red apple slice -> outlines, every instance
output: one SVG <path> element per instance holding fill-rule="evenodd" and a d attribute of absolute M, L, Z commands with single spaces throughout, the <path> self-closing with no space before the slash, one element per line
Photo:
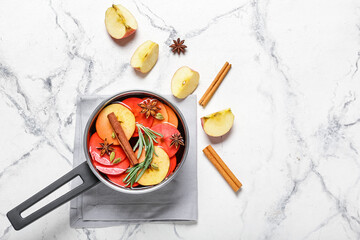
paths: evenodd
<path fill-rule="evenodd" d="M 121 39 L 131 35 L 132 34 L 137 30 L 138 26 L 137 22 L 133 15 L 124 7 L 120 4 L 116 5 L 113 4 L 112 7 L 108 8 L 105 14 L 105 22 L 106 28 L 108 32 L 113 38 L 117 39 Z"/>
<path fill-rule="evenodd" d="M 118 185 L 125 187 L 125 186 L 129 188 L 130 188 L 130 185 L 126 186 L 126 184 L 127 183 L 123 182 L 123 179 L 127 176 L 128 173 L 125 172 L 119 175 L 107 175 L 110 181 Z M 137 182 L 133 184 L 133 187 L 135 187 L 139 185 L 139 182 L 138 184 Z"/>
<path fill-rule="evenodd" d="M 136 70 L 141 72 L 142 73 L 147 73 L 153 68 L 156 63 L 158 59 L 159 51 L 159 45 L 156 43 L 152 41 L 148 40 L 139 46 L 135 51 L 131 59 L 130 63 L 132 67 Z"/>
<path fill-rule="evenodd" d="M 183 66 L 176 71 L 171 81 L 171 90 L 174 96 L 181 99 L 185 98 L 193 92 L 194 92 L 198 85 L 200 76 L 199 73 L 190 68 L 186 66 Z"/>
<path fill-rule="evenodd" d="M 113 165 L 110 160 L 110 156 L 106 154 L 105 153 L 102 157 L 100 154 L 101 150 L 96 148 L 102 146 L 99 144 L 104 142 L 105 141 L 101 139 L 97 133 L 96 131 L 91 137 L 89 141 L 89 151 L 91 156 L 93 160 L 103 165 L 107 166 L 111 166 Z M 115 156 L 114 160 L 115 159 L 119 158 L 124 159 L 126 158 L 125 152 L 123 150 L 120 146 L 111 146 L 114 148 Z"/>
<path fill-rule="evenodd" d="M 154 119 L 154 118 L 150 116 L 151 117 L 146 118 L 146 115 L 143 113 L 141 113 L 142 108 L 139 106 L 137 105 L 143 101 L 143 100 L 139 98 L 128 98 L 124 100 L 120 103 L 122 104 L 130 110 L 134 114 L 136 122 L 141 124 L 146 127 L 151 127 L 153 123 Z M 138 135 L 138 130 L 136 127 L 134 132 L 133 137 L 137 137 Z"/>
<path fill-rule="evenodd" d="M 167 177 L 174 171 L 177 164 L 177 161 L 176 156 L 172 156 L 174 157 L 170 158 L 170 164 L 168 173 L 166 177 Z"/>
<path fill-rule="evenodd" d="M 103 165 L 93 160 L 92 162 L 96 169 L 99 171 L 108 175 L 118 175 L 126 171 L 130 165 L 130 163 L 128 159 L 127 158 L 123 160 L 120 163 L 110 166 Z"/>
<path fill-rule="evenodd" d="M 170 158 L 174 156 L 181 146 L 177 147 L 174 145 L 170 146 L 171 142 L 173 141 L 169 138 L 171 138 L 173 134 L 180 134 L 180 133 L 177 128 L 172 125 L 173 124 L 166 123 L 162 123 L 157 125 L 156 125 L 151 128 L 154 131 L 163 135 L 163 137 L 162 138 L 158 137 L 155 139 L 159 142 L 154 144 L 156 145 L 154 146 L 160 146 L 165 150 L 169 157 Z"/>

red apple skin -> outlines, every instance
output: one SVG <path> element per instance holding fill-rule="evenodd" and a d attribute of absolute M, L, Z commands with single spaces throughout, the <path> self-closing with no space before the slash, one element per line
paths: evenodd
<path fill-rule="evenodd" d="M 115 38 L 108 33 L 110 37 L 116 40 L 120 40 L 125 38 L 135 33 L 137 29 L 131 29 L 133 28 L 129 29 L 121 38 Z"/>
<path fill-rule="evenodd" d="M 202 116 L 201 121 L 201 125 L 204 131 L 204 118 Z"/>
<path fill-rule="evenodd" d="M 129 29 L 125 34 L 125 35 L 118 39 L 122 39 L 127 37 L 135 33 L 137 29 Z"/>

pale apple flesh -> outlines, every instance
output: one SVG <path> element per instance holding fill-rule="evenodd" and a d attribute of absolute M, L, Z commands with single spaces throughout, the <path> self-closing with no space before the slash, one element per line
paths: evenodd
<path fill-rule="evenodd" d="M 149 167 L 144 173 L 139 180 L 138 183 L 144 186 L 149 186 L 158 184 L 164 180 L 169 170 L 170 165 L 170 161 L 169 157 L 165 151 L 160 147 L 155 145 L 154 149 L 155 153 L 152 160 L 151 164 L 156 164 L 157 169 L 152 168 L 154 167 Z M 139 163 L 145 160 L 145 151 L 143 151 L 139 160 Z M 137 155 L 137 153 L 134 154 Z"/>
<path fill-rule="evenodd" d="M 199 83 L 199 79 L 200 77 L 199 73 L 186 66 L 183 66 L 176 71 L 172 79 L 171 86 L 171 90 L 174 96 L 181 99 L 185 98 L 195 91 Z"/>
<path fill-rule="evenodd" d="M 112 7 L 108 8 L 105 14 L 105 25 L 108 32 L 113 38 L 117 39 L 121 39 L 131 35 L 132 34 L 136 31 L 138 26 L 135 18 L 126 8 L 121 5 L 114 5 L 113 3 Z"/>
<path fill-rule="evenodd" d="M 149 40 L 139 46 L 134 53 L 131 59 L 130 65 L 131 63 L 131 65 L 134 69 L 143 73 L 147 73 L 148 72 L 153 68 L 157 61 L 159 53 L 159 45 L 156 43 Z"/>
<path fill-rule="evenodd" d="M 211 136 L 212 137 L 219 137 L 224 135 L 229 132 L 233 125 L 234 120 L 234 116 L 230 108 L 229 108 L 206 116 L 201 118 L 201 122 L 203 129 L 207 135 Z"/>
<path fill-rule="evenodd" d="M 114 131 L 108 119 L 107 115 L 113 112 L 117 118 L 121 123 L 121 125 L 128 140 L 131 138 L 135 130 L 135 117 L 133 113 L 129 109 L 124 106 L 120 104 L 115 103 L 107 106 L 100 112 L 98 116 L 95 124 L 97 132 L 100 138 L 104 140 L 106 138 L 109 143 L 113 143 L 115 145 L 120 145 L 117 139 L 112 137 Z"/>

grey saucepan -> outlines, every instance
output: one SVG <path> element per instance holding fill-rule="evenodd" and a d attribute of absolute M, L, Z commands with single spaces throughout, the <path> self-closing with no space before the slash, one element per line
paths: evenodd
<path fill-rule="evenodd" d="M 83 148 L 86 158 L 84 162 L 34 195 L 11 210 L 7 214 L 8 218 L 15 230 L 19 230 L 23 228 L 56 208 L 65 203 L 101 182 L 114 190 L 128 194 L 142 194 L 160 189 L 172 180 L 177 174 L 184 163 L 188 152 L 189 142 L 189 134 L 187 125 L 183 115 L 178 108 L 164 97 L 158 94 L 152 92 L 140 90 L 133 90 L 131 91 L 121 92 L 107 99 L 97 106 L 89 118 L 89 119 L 85 128 L 83 138 Z M 110 104 L 122 101 L 122 100 L 131 97 L 137 97 L 144 98 L 146 97 L 155 98 L 166 104 L 167 106 L 171 107 L 177 116 L 179 121 L 179 129 L 183 134 L 185 146 L 182 151 L 177 154 L 177 166 L 174 173 L 157 185 L 145 187 L 127 188 L 117 185 L 109 181 L 106 176 L 97 171 L 91 161 L 91 157 L 88 150 L 88 143 L 90 136 L 95 130 L 95 122 L 101 110 Z M 83 182 L 73 189 L 27 216 L 22 218 L 21 213 L 53 192 L 65 184 L 79 176 Z"/>

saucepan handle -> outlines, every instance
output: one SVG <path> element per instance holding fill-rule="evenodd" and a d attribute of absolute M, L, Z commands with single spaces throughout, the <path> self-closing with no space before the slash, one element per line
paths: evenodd
<path fill-rule="evenodd" d="M 43 216 L 56 208 L 69 201 L 83 192 L 89 189 L 97 184 L 99 180 L 92 172 L 87 163 L 88 162 L 84 162 L 57 180 L 34 195 L 7 213 L 8 218 L 15 230 L 19 230 Z M 71 190 L 60 197 L 54 200 L 38 210 L 32 213 L 28 216 L 23 218 L 21 215 L 22 212 L 41 200 L 65 184 L 69 182 L 78 176 L 83 180 L 82 184 Z"/>

